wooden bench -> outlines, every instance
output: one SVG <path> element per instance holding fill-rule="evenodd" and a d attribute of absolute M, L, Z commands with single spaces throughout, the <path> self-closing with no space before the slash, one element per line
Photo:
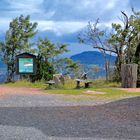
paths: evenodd
<path fill-rule="evenodd" d="M 54 86 L 55 85 L 55 81 L 53 80 L 48 81 L 46 82 L 49 86 L 50 87 Z"/>
<path fill-rule="evenodd" d="M 47 85 L 48 83 L 49 87 L 53 87 L 51 86 L 56 87 L 57 87 L 61 85 L 64 85 L 65 81 L 65 80 L 62 74 L 54 74 L 53 77 L 53 79 L 46 82 Z"/>
<path fill-rule="evenodd" d="M 84 83 L 85 84 L 85 88 L 87 88 L 91 85 L 89 84 L 92 84 L 92 82 L 86 79 L 85 80 L 81 79 L 76 79 L 76 88 L 80 88 L 80 83 Z"/>

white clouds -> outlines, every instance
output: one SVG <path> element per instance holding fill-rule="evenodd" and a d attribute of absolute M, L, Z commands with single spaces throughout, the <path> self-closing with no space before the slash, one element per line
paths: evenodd
<path fill-rule="evenodd" d="M 41 20 L 43 21 L 33 21 L 38 23 L 38 30 L 41 31 L 53 31 L 57 36 L 61 36 L 67 34 L 71 34 L 77 32 L 86 27 L 87 27 L 87 23 L 88 25 L 87 21 L 83 22 L 85 21 L 78 22 L 74 21 L 68 21 L 70 22 L 64 21 L 45 21 Z M 113 21 L 99 23 L 99 25 L 98 26 L 102 28 L 104 27 L 105 28 L 111 28 L 112 24 L 111 26 L 112 23 L 117 23 L 122 24 L 122 23 L 119 19 L 117 20 L 111 20 Z"/>
<path fill-rule="evenodd" d="M 52 31 L 58 36 L 60 36 L 66 34 L 70 34 L 78 31 L 79 30 L 80 30 L 86 26 L 87 24 L 87 22 L 77 22 L 73 21 L 69 22 L 65 21 L 53 21 L 49 20 L 51 21 L 39 20 L 31 20 L 31 22 L 37 22 L 38 24 L 37 30 L 38 29 L 40 31 Z M 11 19 L 7 18 L 0 18 L 0 31 L 4 32 L 8 29 L 9 25 L 9 24 L 11 21 Z"/>
<path fill-rule="evenodd" d="M 86 22 L 88 21 L 83 22 L 85 21 L 78 21 L 80 22 L 74 21 L 55 21 L 47 20 L 49 21 L 41 20 L 31 20 L 31 22 L 36 22 L 38 23 L 38 27 L 36 28 L 40 31 L 39 32 L 49 31 L 53 32 L 58 36 L 62 36 L 66 34 L 72 34 L 77 32 L 86 27 L 88 23 Z M 11 20 L 7 18 L 0 18 L 0 31 L 5 32 L 8 28 L 9 24 Z M 120 23 L 121 25 L 121 21 L 119 20 L 111 20 L 113 21 L 99 23 L 99 27 L 104 28 L 111 28 L 111 23 Z"/>
<path fill-rule="evenodd" d="M 109 10 L 115 7 L 116 1 L 114 1 L 116 0 L 112 1 L 108 3 L 107 4 L 105 7 L 108 11 Z"/>
<path fill-rule="evenodd" d="M 56 33 L 56 34 L 60 36 L 61 35 L 72 33 L 76 32 L 81 29 L 85 27 L 87 24 L 87 22 L 77 22 L 73 21 L 69 22 L 65 21 L 54 21 L 56 22 L 52 21 L 35 21 L 38 22 L 38 30 L 43 31 L 45 31 L 50 30 Z"/>
<path fill-rule="evenodd" d="M 8 28 L 9 27 L 10 19 L 6 18 L 0 18 L 0 30 L 1 32 L 5 32 Z"/>

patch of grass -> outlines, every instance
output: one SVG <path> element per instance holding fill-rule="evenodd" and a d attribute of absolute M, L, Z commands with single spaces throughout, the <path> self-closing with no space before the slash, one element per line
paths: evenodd
<path fill-rule="evenodd" d="M 124 91 L 120 89 L 114 88 L 99 88 L 101 89 L 96 89 L 96 91 L 104 92 L 107 94 L 102 94 L 101 96 L 100 94 L 100 98 L 105 99 L 111 100 L 115 100 L 123 98 L 131 97 L 136 96 L 140 96 L 140 92 L 130 92 Z M 99 95 L 97 95 L 98 97 L 99 97 Z"/>
<path fill-rule="evenodd" d="M 131 93 L 126 91 L 121 90 L 119 89 L 120 85 L 120 83 L 107 82 L 103 80 L 97 80 L 93 81 L 93 84 L 91 88 L 85 89 L 83 84 L 80 89 L 75 89 L 76 84 L 75 81 L 71 80 L 70 81 L 66 81 L 65 86 L 63 88 L 57 89 L 51 89 L 44 91 L 50 94 L 57 94 L 74 95 L 79 95 L 94 96 L 94 98 L 87 97 L 91 100 L 97 99 L 102 100 L 117 100 L 123 98 L 134 96 L 140 96 L 140 92 Z M 88 91 L 93 91 L 102 92 L 106 94 L 91 94 L 85 93 Z M 84 97 L 80 97 L 80 99 L 78 98 L 78 100 L 87 100 L 88 99 Z M 71 99 L 71 97 L 70 96 L 71 101 L 73 99 L 73 100 L 77 100 L 77 97 Z"/>
<path fill-rule="evenodd" d="M 20 81 L 15 81 L 17 82 L 2 84 L 5 86 L 17 87 L 21 87 L 34 88 L 44 88 L 47 86 L 42 82 L 36 82 L 32 83 L 26 80 L 18 80 Z"/>
<path fill-rule="evenodd" d="M 93 97 L 84 97 L 77 96 L 73 97 L 63 97 L 62 99 L 65 101 L 86 101 L 84 100 L 88 101 L 95 100 L 96 99 L 97 101 L 96 97 L 92 96 Z"/>
<path fill-rule="evenodd" d="M 45 92 L 51 94 L 58 94 L 71 95 L 83 95 L 83 91 L 86 89 L 48 89 L 50 90 L 46 90 Z"/>
<path fill-rule="evenodd" d="M 119 87 L 122 85 L 120 83 L 107 81 L 105 80 L 94 80 L 93 83 L 93 87 L 96 88 L 108 88 L 115 87 Z"/>
<path fill-rule="evenodd" d="M 89 94 L 85 93 L 87 90 L 96 91 L 106 92 L 106 94 L 104 95 L 106 95 L 113 92 L 114 90 L 113 91 L 112 87 L 119 87 L 120 85 L 116 83 L 113 83 L 107 82 L 104 80 L 97 80 L 93 81 L 93 83 L 91 87 L 86 89 L 85 90 L 84 85 L 82 82 L 81 87 L 80 89 L 76 89 L 76 81 L 72 80 L 67 80 L 69 81 L 66 81 L 64 86 L 62 87 L 50 89 L 47 89 L 46 92 L 52 94 L 58 94 L 73 95 L 87 95 Z M 96 94 L 96 96 L 104 96 L 100 94 L 98 94 L 100 95 Z M 94 93 L 93 95 L 95 95 Z M 115 90 L 116 92 L 116 89 Z"/>
<path fill-rule="evenodd" d="M 76 89 L 76 81 L 74 80 L 67 80 L 69 81 L 65 81 L 65 85 L 63 86 L 57 87 L 59 88 L 54 88 L 50 89 L 47 87 L 45 92 L 52 94 L 58 94 L 73 95 L 82 95 L 84 91 L 88 90 L 84 88 L 84 84 L 82 82 L 81 87 L 80 89 Z"/>

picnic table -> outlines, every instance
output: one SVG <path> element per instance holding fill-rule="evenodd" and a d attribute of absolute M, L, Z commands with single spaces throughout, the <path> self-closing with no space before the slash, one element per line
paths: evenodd
<path fill-rule="evenodd" d="M 91 85 L 89 84 L 92 84 L 92 81 L 85 79 L 86 80 L 80 79 L 75 79 L 77 84 L 76 87 L 76 88 L 80 88 L 80 83 L 84 83 L 85 87 L 86 88 L 87 88 Z"/>
<path fill-rule="evenodd" d="M 54 74 L 53 77 L 53 79 L 46 82 L 47 85 L 48 83 L 49 87 L 55 86 L 53 87 L 58 87 L 60 85 L 64 85 L 65 84 L 65 80 L 63 75 L 61 74 Z"/>
<path fill-rule="evenodd" d="M 46 83 L 50 86 L 48 87 L 53 87 L 51 86 L 55 85 L 55 81 L 53 80 L 48 81 Z"/>

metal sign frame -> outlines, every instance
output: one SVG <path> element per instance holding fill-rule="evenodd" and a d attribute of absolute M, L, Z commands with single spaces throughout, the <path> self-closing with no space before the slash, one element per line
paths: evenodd
<path fill-rule="evenodd" d="M 35 75 L 36 73 L 36 56 L 32 54 L 28 53 L 23 53 L 16 56 L 16 73 L 22 75 Z M 33 72 L 20 72 L 19 69 L 19 60 L 20 58 L 27 59 L 25 58 L 29 58 L 33 59 Z"/>

